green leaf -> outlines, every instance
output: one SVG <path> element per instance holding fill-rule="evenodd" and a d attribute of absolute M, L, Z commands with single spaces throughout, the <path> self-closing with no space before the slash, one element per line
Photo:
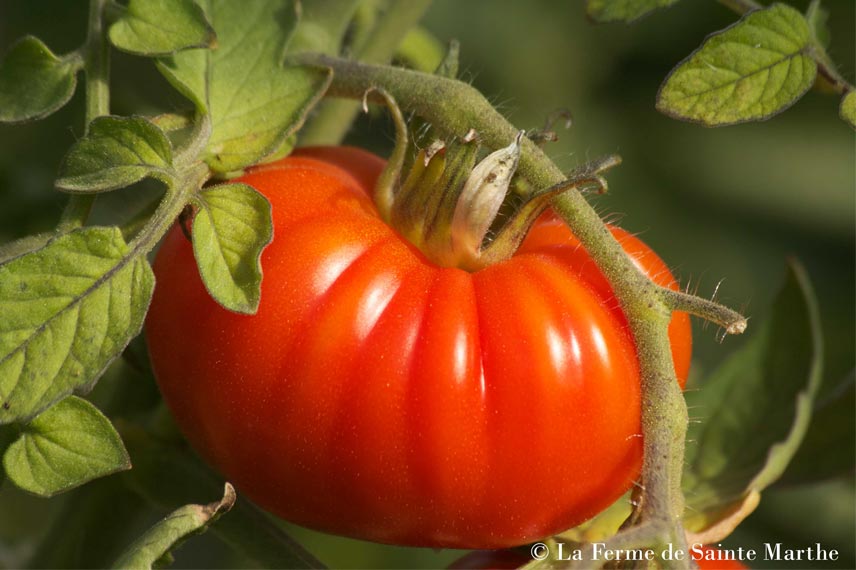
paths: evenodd
<path fill-rule="evenodd" d="M 269 164 L 280 160 L 290 155 L 296 146 L 297 141 L 297 137 L 296 133 L 292 133 L 282 141 L 278 148 L 271 153 L 265 156 L 258 164 Z"/>
<path fill-rule="evenodd" d="M 808 427 L 814 400 L 821 379 L 822 343 L 817 305 L 808 278 L 800 265 L 792 261 L 785 285 L 775 300 L 772 315 L 760 326 L 755 325 L 755 334 L 742 348 L 719 367 L 699 391 L 687 393 L 688 408 L 692 417 L 701 421 L 691 423 L 688 435 L 684 488 L 688 506 L 686 526 L 691 530 L 703 529 L 734 509 L 751 493 L 760 492 L 780 477 L 801 443 Z"/>
<path fill-rule="evenodd" d="M 750 12 L 731 27 L 709 36 L 701 46 L 671 72 L 660 89 L 657 99 L 657 110 L 675 118 L 701 123 L 706 126 L 718 126 L 768 118 L 793 104 L 814 84 L 818 66 L 811 55 L 811 32 L 805 17 L 796 10 L 786 5 L 775 4 L 766 9 Z"/>
<path fill-rule="evenodd" d="M 10 480 L 20 488 L 38 495 L 48 497 L 83 484 L 93 479 L 131 468 L 130 461 L 121 439 L 110 422 L 93 404 L 71 395 L 40 414 L 23 426 L 19 438 L 9 446 L 3 457 L 3 465 Z"/>
<path fill-rule="evenodd" d="M 451 79 L 456 79 L 459 72 L 459 53 L 460 47 L 458 41 L 453 39 L 449 43 L 445 53 L 441 62 L 433 72 L 436 75 Z"/>
<path fill-rule="evenodd" d="M 342 50 L 342 43 L 358 7 L 362 2 L 358 0 L 302 0 L 300 4 L 301 8 L 299 23 L 288 43 L 288 53 L 300 53 L 304 52 L 323 53 L 330 55 L 339 55 Z"/>
<path fill-rule="evenodd" d="M 556 537 L 563 541 L 584 542 L 589 543 L 602 541 L 614 536 L 632 513 L 631 492 L 628 491 L 611 505 L 590 519 L 575 527 L 561 533 Z"/>
<path fill-rule="evenodd" d="M 207 71 L 209 63 L 209 57 L 208 50 L 188 50 L 176 54 L 172 57 L 160 59 L 157 63 L 157 68 L 174 87 L 192 102 L 197 108 L 199 112 L 204 114 L 209 112 L 208 103 Z"/>
<path fill-rule="evenodd" d="M 679 0 L 588 0 L 587 7 L 587 13 L 592 20 L 601 23 L 618 21 L 629 22 L 637 19 L 655 10 L 675 4 Z"/>
<path fill-rule="evenodd" d="M 149 56 L 167 55 L 183 49 L 198 47 L 212 47 L 216 41 L 216 37 L 201 8 L 192 0 L 130 0 L 124 13 L 109 29 L 109 38 L 115 47 L 134 54 Z"/>
<path fill-rule="evenodd" d="M 135 464 L 134 469 L 124 475 L 129 485 L 150 503 L 167 510 L 173 509 L 177 506 L 217 492 L 223 487 L 222 478 L 181 445 L 171 445 L 160 439 L 156 439 L 141 428 L 126 426 L 122 431 Z M 252 560 L 261 568 L 319 569 L 326 567 L 282 529 L 282 525 L 249 501 L 238 501 L 231 513 L 211 528 L 212 532 L 227 545 Z"/>
<path fill-rule="evenodd" d="M 330 70 L 298 66 L 282 67 L 281 63 L 287 41 L 297 22 L 297 10 L 295 1 L 266 0 L 244 3 L 225 0 L 210 0 L 207 14 L 217 30 L 218 46 L 217 50 L 191 50 L 179 53 L 159 63 L 159 68 L 171 83 L 196 104 L 199 111 L 211 114 L 212 132 L 204 158 L 212 169 L 221 173 L 234 172 L 256 163 L 279 148 L 283 141 L 301 125 L 307 113 L 325 91 L 330 79 Z"/>
<path fill-rule="evenodd" d="M 271 241 L 273 234 L 270 204 L 267 199 L 250 186 L 243 184 L 226 184 L 206 188 L 195 202 L 199 209 L 192 223 L 192 237 L 194 253 L 203 282 L 214 299 L 225 308 L 239 313 L 252 314 L 258 309 L 262 271 L 260 261 L 261 252 Z"/>
<path fill-rule="evenodd" d="M 226 482 L 223 497 L 220 501 L 206 505 L 191 504 L 178 509 L 151 528 L 128 548 L 113 565 L 114 568 L 129 569 L 148 569 L 160 567 L 160 561 L 171 560 L 171 551 L 191 536 L 205 531 L 207 527 L 232 508 L 236 499 L 234 488 Z"/>
<path fill-rule="evenodd" d="M 165 113 L 149 118 L 151 122 L 165 133 L 169 133 L 189 128 L 189 127 L 193 126 L 193 117 L 188 114 Z"/>
<path fill-rule="evenodd" d="M 104 116 L 97 118 L 90 123 L 87 134 L 74 144 L 64 159 L 56 186 L 70 192 L 99 192 L 125 187 L 150 175 L 166 181 L 172 177 L 172 146 L 165 134 L 156 126 L 147 120 L 139 117 Z"/>
<path fill-rule="evenodd" d="M 12 259 L 0 266 L 0 408 L 0 424 L 27 419 L 70 393 L 87 391 L 106 367 L 140 331 L 153 289 L 154 277 L 145 256 L 130 251 L 117 227 L 87 227 L 56 237 L 40 249 Z"/>
<path fill-rule="evenodd" d="M 38 38 L 27 36 L 16 42 L 0 63 L 0 122 L 20 122 L 43 118 L 55 112 L 69 101 L 75 91 L 76 83 L 76 73 L 82 66 L 80 58 L 59 58 Z"/>
<path fill-rule="evenodd" d="M 853 427 L 853 411 L 856 407 L 856 373 L 851 372 L 828 397 L 820 400 L 815 407 L 812 420 L 802 445 L 784 475 L 783 482 L 787 484 L 797 484 L 814 483 L 853 473 L 856 468 L 856 456 L 851 452 L 847 453 L 842 450 L 856 450 L 856 431 Z"/>
<path fill-rule="evenodd" d="M 18 431 L 16 427 L 10 424 L 5 425 L 0 425 L 0 457 L 5 454 L 6 449 L 18 438 Z M 0 488 L 6 478 L 6 474 L 1 460 L 0 462 Z"/>
<path fill-rule="evenodd" d="M 805 16 L 814 39 L 822 48 L 826 49 L 829 45 L 831 39 L 831 35 L 828 26 L 829 12 L 821 6 L 820 0 L 812 0 L 807 9 Z"/>
<path fill-rule="evenodd" d="M 26 565 L 20 564 L 15 567 L 38 568 L 60 568 L 99 569 L 108 568 L 127 546 L 150 524 L 153 511 L 145 501 L 123 483 L 126 472 L 116 476 L 110 476 L 93 481 L 64 495 L 60 501 L 47 501 L 51 506 L 49 517 L 44 511 L 39 513 L 43 531 L 31 540 L 31 554 L 26 560 Z"/>
<path fill-rule="evenodd" d="M 856 128 L 856 91 L 849 91 L 842 99 L 840 106 L 840 116 L 854 128 Z"/>
<path fill-rule="evenodd" d="M 433 73 L 443 64 L 446 53 L 446 49 L 438 39 L 426 29 L 421 27 L 415 27 L 408 32 L 397 49 L 395 59 L 404 63 L 409 67 L 415 70 L 427 73 Z"/>
<path fill-rule="evenodd" d="M 56 235 L 52 231 L 23 237 L 0 246 L 0 264 L 42 247 Z"/>

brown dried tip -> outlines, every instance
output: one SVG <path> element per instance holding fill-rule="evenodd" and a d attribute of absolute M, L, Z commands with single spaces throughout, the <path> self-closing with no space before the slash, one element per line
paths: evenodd
<path fill-rule="evenodd" d="M 726 329 L 727 334 L 733 335 L 742 334 L 746 330 L 747 326 L 747 321 L 745 318 L 734 322 L 728 325 Z"/>

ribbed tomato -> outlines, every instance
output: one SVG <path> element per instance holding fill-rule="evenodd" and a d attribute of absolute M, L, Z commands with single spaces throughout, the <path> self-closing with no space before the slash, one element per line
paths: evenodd
<path fill-rule="evenodd" d="M 197 273 L 190 243 L 178 227 L 168 235 L 153 264 L 158 283 L 145 329 L 154 369 L 167 404 L 192 445 L 248 497 L 282 518 L 316 529 L 381 542 L 449 547 L 494 548 L 519 544 L 566 529 L 597 513 L 621 495 L 638 475 L 641 463 L 640 388 L 637 359 L 625 319 L 604 278 L 564 225 L 548 217 L 537 223 L 516 256 L 475 273 L 435 266 L 378 217 L 370 193 L 384 161 L 361 150 L 341 147 L 305 150 L 277 163 L 256 168 L 238 180 L 259 189 L 272 203 L 275 237 L 262 256 L 264 276 L 260 308 L 254 317 L 229 313 L 211 300 Z M 675 286 L 669 270 L 643 243 L 619 229 L 612 229 L 625 248 L 659 283 Z M 687 315 L 675 314 L 670 329 L 675 366 L 682 383 L 690 362 L 690 333 Z"/>

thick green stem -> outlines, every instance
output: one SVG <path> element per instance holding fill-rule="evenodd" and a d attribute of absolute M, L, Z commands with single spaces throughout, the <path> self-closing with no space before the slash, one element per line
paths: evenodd
<path fill-rule="evenodd" d="M 145 254 L 151 251 L 158 242 L 166 233 L 188 203 L 192 195 L 203 185 L 210 175 L 207 165 L 200 162 L 182 171 L 180 178 L 170 185 L 155 213 L 130 242 L 129 247 L 134 253 Z"/>
<path fill-rule="evenodd" d="M 110 48 L 104 24 L 104 10 L 108 0 L 90 0 L 87 40 L 85 45 L 86 105 L 85 123 L 87 127 L 91 121 L 97 117 L 109 114 L 110 110 L 109 91 L 109 60 Z M 96 194 L 76 194 L 71 196 L 59 222 L 58 231 L 62 232 L 83 226 L 89 217 L 96 198 Z"/>
<path fill-rule="evenodd" d="M 372 63 L 387 63 L 407 33 L 422 17 L 430 5 L 432 0 L 395 0 L 391 4 L 372 32 L 370 38 L 354 56 L 361 61 Z M 301 132 L 300 145 L 304 146 L 324 144 L 338 144 L 344 138 L 360 109 L 359 104 L 353 101 L 343 101 L 330 100 L 323 102 L 316 114 Z"/>
<path fill-rule="evenodd" d="M 613 237 L 595 211 L 578 191 L 569 191 L 554 199 L 553 208 L 565 220 L 609 281 L 628 319 L 639 352 L 643 395 L 642 422 L 645 439 L 642 482 L 644 486 L 643 499 L 637 518 L 654 542 L 672 541 L 679 547 L 684 539 L 679 520 L 683 512 L 683 498 L 680 487 L 687 420 L 686 406 L 675 378 L 667 330 L 673 308 L 663 299 L 661 289 L 640 272 Z M 517 129 L 501 116 L 479 92 L 467 84 L 432 75 L 384 66 L 367 65 L 319 55 L 307 55 L 300 58 L 302 62 L 331 68 L 335 72 L 329 95 L 359 99 L 371 88 L 382 88 L 394 97 L 402 107 L 426 119 L 442 137 L 461 136 L 473 127 L 484 145 L 494 148 L 505 146 L 517 135 Z M 524 137 L 518 171 L 536 188 L 547 188 L 562 182 L 566 175 L 531 141 Z"/>
<path fill-rule="evenodd" d="M 97 117 L 109 114 L 110 110 L 109 75 L 109 61 L 110 49 L 106 29 L 104 29 L 104 10 L 108 0 L 90 0 L 89 20 L 86 49 L 86 120 L 87 124 Z"/>

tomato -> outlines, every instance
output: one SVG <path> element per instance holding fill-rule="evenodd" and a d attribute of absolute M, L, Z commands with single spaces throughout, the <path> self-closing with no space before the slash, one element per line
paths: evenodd
<path fill-rule="evenodd" d="M 496 548 L 524 543 L 572 527 L 607 507 L 636 480 L 641 465 L 640 384 L 637 359 L 626 321 L 604 278 L 564 225 L 545 216 L 512 259 L 473 273 L 434 265 L 379 218 L 369 194 L 384 161 L 361 150 L 349 148 L 310 149 L 273 164 L 257 167 L 239 179 L 261 191 L 272 203 L 275 238 L 262 254 L 264 276 L 260 306 L 256 316 L 235 315 L 219 307 L 207 294 L 195 267 L 191 245 L 178 226 L 169 233 L 154 262 L 157 285 L 145 330 L 157 380 L 176 421 L 193 446 L 249 498 L 283 518 L 318 530 L 386 543 L 443 547 Z M 675 286 L 667 267 L 636 238 L 615 227 L 612 231 L 628 252 L 661 284 Z M 690 363 L 690 333 L 687 315 L 676 314 L 670 328 L 676 371 L 683 383 Z"/>

